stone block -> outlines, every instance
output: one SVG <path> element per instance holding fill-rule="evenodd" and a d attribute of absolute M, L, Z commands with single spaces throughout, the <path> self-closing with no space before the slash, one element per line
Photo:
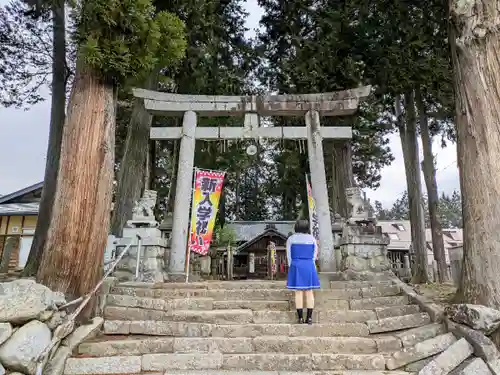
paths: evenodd
<path fill-rule="evenodd" d="M 445 327 L 442 324 L 435 323 L 426 325 L 401 332 L 395 334 L 401 341 L 404 347 L 408 348 L 414 346 L 418 343 L 432 338 L 445 333 L 446 331 Z"/>
<path fill-rule="evenodd" d="M 130 334 L 153 335 L 179 337 L 207 337 L 211 335 L 213 325 L 201 323 L 191 323 L 167 321 L 132 321 L 130 324 Z"/>
<path fill-rule="evenodd" d="M 115 374 L 128 374 L 139 373 L 141 370 L 141 356 L 115 356 L 113 357 L 85 358 L 68 358 L 66 362 L 64 374 L 67 375 L 82 375 Z"/>
<path fill-rule="evenodd" d="M 343 353 L 350 354 L 372 354 L 377 352 L 377 345 L 374 339 L 363 337 L 298 337 L 276 336 L 263 336 L 253 338 L 253 344 L 255 349 L 255 353 L 275 353 L 298 354 L 328 353 L 333 354 Z"/>
<path fill-rule="evenodd" d="M 417 314 L 391 317 L 377 320 L 370 320 L 366 322 L 368 326 L 370 333 L 379 333 L 397 331 L 421 326 L 426 325 L 430 323 L 430 319 L 427 313 L 419 313 Z"/>
<path fill-rule="evenodd" d="M 157 353 L 170 353 L 174 351 L 174 338 L 168 337 L 162 337 L 158 338 L 150 337 L 151 338 L 137 339 L 132 339 L 114 340 L 82 343 L 78 348 L 78 354 L 83 355 L 94 357 L 130 356 Z"/>
<path fill-rule="evenodd" d="M 36 365 L 35 360 L 45 349 L 50 344 L 52 337 L 52 333 L 46 324 L 36 320 L 32 320 L 15 331 L 5 343 L 0 348 L 0 362 L 9 369 L 19 371 L 25 374 L 34 375 L 36 371 Z"/>
<path fill-rule="evenodd" d="M 209 353 L 218 352 L 226 354 L 237 353 L 249 353 L 253 352 L 254 348 L 252 341 L 252 338 L 245 337 L 231 338 L 216 337 L 208 338 L 182 338 L 175 338 L 173 351 L 176 353 Z"/>
<path fill-rule="evenodd" d="M 468 343 L 466 339 L 461 338 L 436 357 L 436 358 L 428 363 L 419 373 L 419 375 L 446 375 L 468 358 L 474 351 L 473 347 Z"/>
<path fill-rule="evenodd" d="M 147 354 L 142 356 L 142 372 L 156 371 L 177 370 L 202 370 L 219 369 L 222 365 L 223 355 L 220 353 L 186 353 L 182 354 Z"/>
<path fill-rule="evenodd" d="M 127 335 L 130 334 L 130 326 L 131 322 L 129 321 L 111 320 L 107 320 L 104 322 L 103 329 L 105 334 L 110 334 L 114 335 L 121 334 Z"/>
<path fill-rule="evenodd" d="M 212 326 L 211 335 L 214 337 L 247 337 L 270 336 L 287 336 L 291 334 L 293 326 L 289 324 L 243 324 L 225 325 L 217 324 Z"/>
<path fill-rule="evenodd" d="M 311 355 L 298 354 L 245 354 L 223 355 L 223 370 L 238 370 L 253 371 L 257 370 L 262 371 L 305 371 L 314 369 L 313 358 Z"/>
<path fill-rule="evenodd" d="M 312 354 L 313 365 L 315 370 L 385 370 L 386 361 L 382 354 L 327 354 Z"/>
<path fill-rule="evenodd" d="M 430 362 L 438 356 L 436 355 L 414 362 L 409 364 L 404 367 L 405 371 L 407 371 L 413 373 L 417 373 L 421 370 Z"/>
<path fill-rule="evenodd" d="M 395 296 L 400 295 L 401 291 L 399 287 L 395 285 L 383 283 L 384 284 L 366 287 L 362 287 L 361 292 L 362 298 L 384 297 L 391 296 Z"/>
<path fill-rule="evenodd" d="M 458 337 L 462 337 L 466 339 L 473 346 L 475 355 L 481 358 L 486 362 L 490 361 L 494 361 L 495 359 L 500 358 L 500 354 L 494 343 L 486 336 L 481 332 L 468 327 L 464 325 L 459 324 L 448 321 L 448 329 L 454 333 Z"/>
<path fill-rule="evenodd" d="M 405 296 L 389 296 L 385 297 L 381 297 L 365 298 L 357 300 L 353 300 L 349 301 L 351 309 L 356 310 L 365 310 L 374 309 L 378 307 L 397 306 L 404 305 L 408 303 L 408 298 Z"/>
<path fill-rule="evenodd" d="M 465 362 L 457 368 L 450 373 L 450 375 L 492 375 L 492 373 L 486 364 L 481 358 L 475 358 Z"/>
<path fill-rule="evenodd" d="M 319 315 L 319 319 L 321 323 L 359 323 L 365 322 L 368 320 L 372 320 L 376 319 L 376 313 L 371 310 L 339 310 L 337 311 L 322 311 L 314 315 Z"/>
<path fill-rule="evenodd" d="M 375 340 L 377 347 L 377 351 L 381 353 L 385 353 L 397 351 L 401 350 L 402 346 L 401 340 L 398 338 L 394 336 L 379 336 L 381 337 L 376 337 Z"/>
<path fill-rule="evenodd" d="M 418 305 L 404 305 L 400 306 L 380 307 L 373 308 L 376 314 L 378 319 L 382 319 L 390 317 L 397 316 L 416 314 L 420 312 L 420 309 Z"/>
<path fill-rule="evenodd" d="M 231 301 L 214 301 L 213 303 L 213 309 L 219 310 L 222 309 L 248 309 L 256 311 L 263 310 L 286 311 L 290 310 L 290 301 L 245 301 L 233 300 Z"/>
<path fill-rule="evenodd" d="M 451 332 L 425 341 L 418 343 L 412 348 L 406 348 L 400 351 L 393 353 L 387 360 L 387 369 L 392 370 L 402 367 L 406 365 L 440 353 L 445 350 L 457 340 Z"/>
<path fill-rule="evenodd" d="M 351 336 L 362 337 L 369 336 L 368 326 L 364 323 L 354 323 L 336 322 L 338 323 L 306 325 L 300 325 L 294 324 L 290 325 L 290 330 L 289 335 L 292 336 L 327 337 L 344 337 Z"/>

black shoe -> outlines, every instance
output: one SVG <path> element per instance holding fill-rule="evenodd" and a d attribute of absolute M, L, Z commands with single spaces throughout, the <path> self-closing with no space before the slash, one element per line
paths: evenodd
<path fill-rule="evenodd" d="M 297 309 L 298 323 L 298 324 L 302 324 L 304 323 L 303 314 L 303 309 Z"/>
<path fill-rule="evenodd" d="M 313 309 L 307 309 L 307 315 L 306 322 L 307 324 L 312 325 L 313 323 L 312 317 Z"/>

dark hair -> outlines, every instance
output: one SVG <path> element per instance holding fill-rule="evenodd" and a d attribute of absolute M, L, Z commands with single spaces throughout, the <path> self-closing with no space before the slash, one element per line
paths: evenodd
<path fill-rule="evenodd" d="M 296 221 L 294 228 L 295 233 L 309 233 L 309 221 L 307 220 L 300 219 Z"/>

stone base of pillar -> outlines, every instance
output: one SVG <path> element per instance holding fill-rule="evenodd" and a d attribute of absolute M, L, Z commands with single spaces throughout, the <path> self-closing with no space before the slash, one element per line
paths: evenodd
<path fill-rule="evenodd" d="M 136 240 L 127 253 L 118 264 L 114 275 L 121 281 L 131 281 L 135 280 L 144 282 L 165 282 L 168 278 L 165 269 L 165 254 L 167 251 L 167 240 L 157 237 L 142 237 L 141 241 L 139 273 L 139 278 L 136 280 L 136 270 L 138 250 L 137 240 Z M 117 250 L 118 255 L 130 242 L 132 238 L 123 238 L 118 241 Z M 156 228 L 137 228 L 135 230 L 148 230 Z"/>
<path fill-rule="evenodd" d="M 352 273 L 357 273 L 361 275 L 366 272 L 373 273 L 382 273 L 390 271 L 391 267 L 387 255 L 387 251 L 388 239 L 384 238 L 380 227 L 374 226 L 373 223 L 360 223 L 356 224 L 348 224 L 344 227 L 340 245 L 342 258 L 340 271 Z"/>

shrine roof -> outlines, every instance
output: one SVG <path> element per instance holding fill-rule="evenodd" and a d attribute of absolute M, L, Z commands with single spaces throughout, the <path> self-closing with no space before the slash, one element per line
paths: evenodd
<path fill-rule="evenodd" d="M 294 230 L 295 221 L 234 221 L 226 224 L 235 232 L 237 242 L 246 242 L 250 241 L 259 236 L 267 230 L 265 229 L 272 228 L 278 233 L 288 238 L 288 234 Z"/>

